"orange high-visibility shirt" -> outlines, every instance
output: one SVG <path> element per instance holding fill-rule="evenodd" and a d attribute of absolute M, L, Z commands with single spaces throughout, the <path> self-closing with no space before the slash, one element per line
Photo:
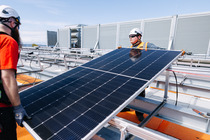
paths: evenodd
<path fill-rule="evenodd" d="M 18 44 L 11 36 L 4 34 L 0 34 L 0 70 L 5 69 L 13 69 L 17 70 L 18 56 L 18 51 L 19 49 Z"/>

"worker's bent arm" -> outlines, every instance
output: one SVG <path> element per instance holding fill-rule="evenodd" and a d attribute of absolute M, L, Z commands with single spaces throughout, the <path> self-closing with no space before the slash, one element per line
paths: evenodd
<path fill-rule="evenodd" d="M 15 78 L 15 70 L 13 69 L 8 69 L 4 70 L 1 70 L 1 77 L 4 89 L 10 101 L 13 106 L 17 106 L 21 104 L 20 102 L 20 98 L 18 93 L 18 89 L 17 82 Z"/>

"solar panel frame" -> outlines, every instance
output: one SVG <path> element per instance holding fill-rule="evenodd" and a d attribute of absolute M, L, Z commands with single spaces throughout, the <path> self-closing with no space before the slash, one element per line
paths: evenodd
<path fill-rule="evenodd" d="M 88 139 L 92 138 L 92 136 L 102 128 L 109 120 L 119 112 L 134 99 L 153 81 L 154 81 L 155 78 L 167 68 L 181 55 L 181 51 L 179 55 L 178 55 L 160 71 L 152 78 L 150 80 L 146 80 L 141 78 L 126 75 L 112 72 L 95 68 L 84 66 L 87 64 L 77 67 L 80 69 L 89 69 L 91 71 L 96 71 L 104 73 L 111 74 L 118 76 L 125 77 L 132 79 L 140 80 L 146 82 L 144 85 L 131 96 L 115 110 L 102 121 L 93 129 L 84 137 L 81 139 Z M 23 123 L 27 130 L 37 139 L 43 139 L 38 135 L 37 135 L 35 131 L 25 122 Z M 108 60 L 109 58 L 110 60 L 112 56 L 109 57 L 110 54 L 114 54 L 115 55 L 116 50 L 104 56 Z M 61 77 L 66 77 L 62 74 L 58 76 L 60 76 Z M 96 59 L 98 60 L 103 59 L 100 57 Z M 123 54 L 122 51 L 125 49 L 121 49 L 123 50 L 119 52 Z M 93 61 L 93 60 L 89 62 L 90 65 Z M 76 70 L 76 73 L 79 71 L 74 69 L 72 71 Z M 75 73 L 74 73 L 70 76 L 75 75 Z M 43 85 L 45 85 L 45 82 L 43 82 Z M 94 60 L 96 60 L 95 58 Z"/>

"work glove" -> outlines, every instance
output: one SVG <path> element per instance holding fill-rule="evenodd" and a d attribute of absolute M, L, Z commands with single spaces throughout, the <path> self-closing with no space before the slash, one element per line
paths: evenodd
<path fill-rule="evenodd" d="M 23 120 L 27 119 L 25 120 L 28 120 L 32 118 L 30 117 L 29 117 L 25 110 L 22 106 L 23 105 L 20 105 L 12 107 L 15 109 L 13 110 L 15 117 L 15 119 L 19 126 L 23 127 L 23 123 L 22 125 Z"/>

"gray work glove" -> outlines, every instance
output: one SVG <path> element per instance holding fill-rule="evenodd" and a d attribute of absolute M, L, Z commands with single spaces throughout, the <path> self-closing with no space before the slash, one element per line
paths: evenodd
<path fill-rule="evenodd" d="M 22 106 L 23 105 L 20 105 L 12 107 L 15 109 L 13 110 L 15 117 L 15 119 L 19 126 L 23 127 L 22 123 L 24 119 L 28 119 L 27 120 L 31 119 L 31 117 L 29 117 L 25 110 Z"/>

